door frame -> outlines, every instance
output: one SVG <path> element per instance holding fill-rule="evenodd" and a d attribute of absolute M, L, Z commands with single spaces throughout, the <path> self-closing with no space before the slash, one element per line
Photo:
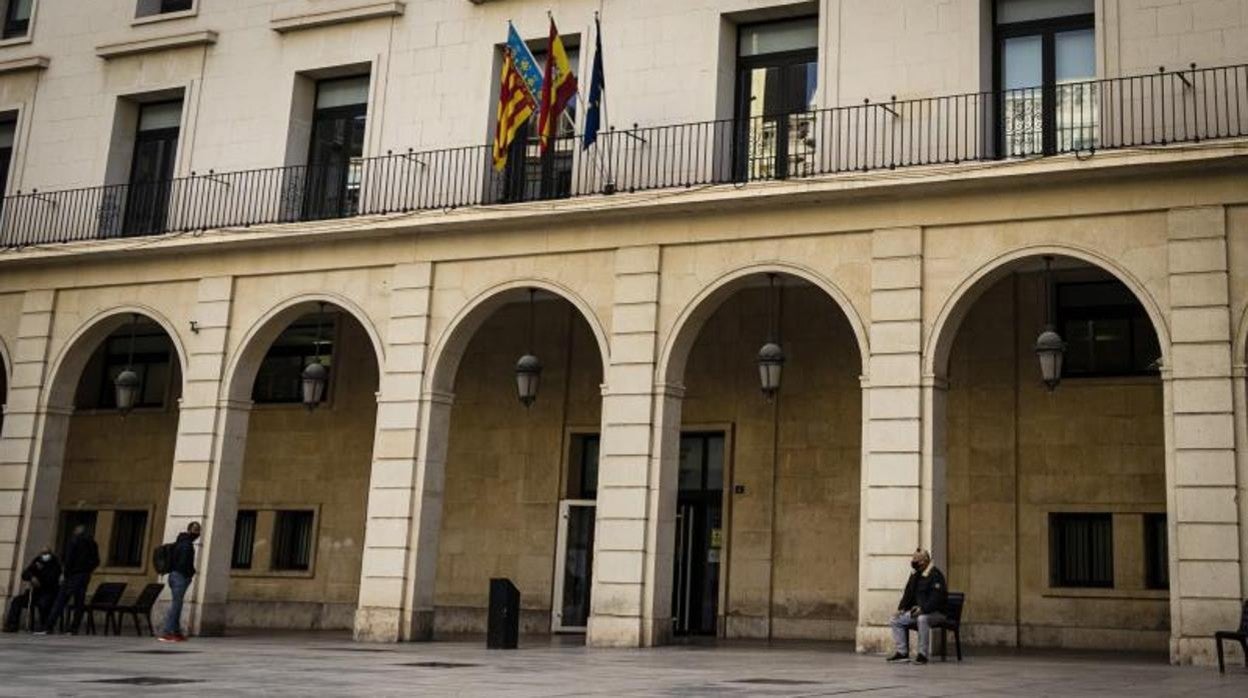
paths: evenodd
<path fill-rule="evenodd" d="M 723 434 L 724 442 L 723 485 L 721 507 L 723 545 L 721 549 L 721 568 L 718 593 L 719 594 L 716 617 L 716 637 L 725 639 L 727 627 L 727 610 L 730 597 L 734 506 L 733 492 L 735 485 L 735 422 L 703 422 L 681 423 L 679 435 L 699 433 L 717 432 Z M 675 491 L 672 496 L 679 498 L 679 492 Z"/>
<path fill-rule="evenodd" d="M 569 509 L 574 506 L 591 507 L 594 511 L 594 520 L 596 526 L 597 502 L 592 499 L 561 499 L 559 503 L 559 517 L 557 523 L 557 533 L 555 557 L 555 575 L 552 587 L 551 620 L 551 633 L 587 633 L 587 626 L 567 626 L 562 623 L 562 601 L 564 593 L 564 581 L 565 577 L 568 516 Z M 589 588 L 593 587 L 593 568 L 591 564 Z"/>

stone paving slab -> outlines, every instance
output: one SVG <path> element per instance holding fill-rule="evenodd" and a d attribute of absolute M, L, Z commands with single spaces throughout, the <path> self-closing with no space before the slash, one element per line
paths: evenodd
<path fill-rule="evenodd" d="M 986 653 L 972 649 L 964 663 L 887 665 L 880 657 L 853 654 L 846 646 L 810 644 L 679 646 L 639 650 L 595 650 L 559 641 L 531 640 L 518 651 L 487 651 L 482 640 L 390 645 L 355 644 L 343 633 L 306 633 L 194 639 L 178 646 L 135 637 L 0 636 L 0 696 L 134 696 L 149 695 L 380 696 L 403 695 L 440 696 L 859 696 L 866 698 L 932 696 L 1248 696 L 1248 669 L 1237 665 L 1224 676 L 1209 668 L 1171 667 L 1163 659 L 1119 655 Z"/>

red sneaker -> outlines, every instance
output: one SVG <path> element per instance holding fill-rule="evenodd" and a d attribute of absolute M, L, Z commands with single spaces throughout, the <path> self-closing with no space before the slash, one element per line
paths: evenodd
<path fill-rule="evenodd" d="M 157 637 L 158 641 L 163 642 L 177 642 L 178 640 L 176 635 L 170 634 L 163 634 Z"/>
<path fill-rule="evenodd" d="M 187 637 L 183 634 L 177 633 L 173 636 L 175 642 L 183 642 L 187 641 Z"/>

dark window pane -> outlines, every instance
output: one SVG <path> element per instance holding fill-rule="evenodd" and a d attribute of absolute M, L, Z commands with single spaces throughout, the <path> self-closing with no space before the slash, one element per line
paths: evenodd
<path fill-rule="evenodd" d="M 314 512 L 306 510 L 278 511 L 276 515 L 274 537 L 273 570 L 283 570 L 304 571 L 309 570 L 312 547 Z"/>
<path fill-rule="evenodd" d="M 159 13 L 166 13 L 190 10 L 193 4 L 193 0 L 161 0 Z"/>
<path fill-rule="evenodd" d="M 94 537 L 98 512 L 94 510 L 66 510 L 61 513 L 58 553 L 63 561 L 66 556 L 66 548 L 75 526 L 84 525 L 87 535 Z"/>
<path fill-rule="evenodd" d="M 0 34 L 0 38 L 6 39 L 27 36 L 33 0 L 8 0 L 5 12 L 3 30 Z"/>
<path fill-rule="evenodd" d="M 141 567 L 143 563 L 144 542 L 148 517 L 148 512 L 144 510 L 115 511 L 109 549 L 109 565 L 116 567 Z"/>
<path fill-rule="evenodd" d="M 255 510 L 239 510 L 237 513 L 231 560 L 231 569 L 251 569 L 253 556 L 257 514 Z"/>
<path fill-rule="evenodd" d="M 599 465 L 600 439 L 599 434 L 578 434 L 573 436 L 572 452 L 573 460 L 572 465 L 575 469 L 573 487 L 569 490 L 570 496 L 575 499 L 596 499 Z"/>
<path fill-rule="evenodd" d="M 1050 533 L 1050 582 L 1052 587 L 1113 587 L 1113 531 L 1111 514 L 1051 513 L 1049 517 Z"/>
<path fill-rule="evenodd" d="M 317 341 L 317 315 L 304 316 L 286 328 L 273 343 L 260 365 L 253 387 L 252 400 L 258 403 L 299 403 L 302 399 L 302 372 L 311 361 L 319 356 L 322 363 L 332 372 L 332 361 L 336 326 L 334 316 L 327 313 L 320 321 L 320 342 Z M 334 381 L 327 379 L 325 398 L 329 396 Z"/>
<path fill-rule="evenodd" d="M 1067 345 L 1063 373 L 1070 377 L 1087 376 L 1137 375 L 1155 372 L 1160 352 L 1156 334 L 1144 309 L 1126 286 L 1116 281 L 1059 284 L 1056 289 L 1058 328 Z"/>
<path fill-rule="evenodd" d="M 1146 587 L 1150 589 L 1169 589 L 1167 515 L 1159 514 L 1144 514 L 1144 529 L 1146 580 Z"/>
<path fill-rule="evenodd" d="M 101 347 L 98 359 L 93 359 L 99 367 L 100 372 L 95 380 L 95 395 L 88 393 L 81 396 L 79 407 L 87 408 L 112 409 L 116 407 L 114 379 L 128 366 L 136 373 L 141 383 L 135 407 L 162 407 L 165 401 L 173 371 L 171 363 L 172 345 L 167 335 L 158 327 L 149 323 L 140 323 L 135 330 L 132 353 L 129 326 L 123 327 L 108 338 Z"/>

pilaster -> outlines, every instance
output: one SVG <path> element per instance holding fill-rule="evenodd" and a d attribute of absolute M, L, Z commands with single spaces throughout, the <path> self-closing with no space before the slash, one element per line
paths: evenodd
<path fill-rule="evenodd" d="M 921 374 L 921 335 L 922 229 L 915 227 L 874 230 L 872 244 L 870 351 L 868 373 L 863 383 L 864 425 L 857 647 L 859 651 L 882 651 L 888 647 L 887 624 L 907 579 L 909 558 L 918 545 L 933 545 L 933 511 L 943 510 L 943 482 L 923 467 L 922 431 L 924 396 Z"/>
<path fill-rule="evenodd" d="M 1168 246 L 1170 310 L 1170 362 L 1165 368 L 1166 392 L 1167 468 L 1170 553 L 1171 659 L 1177 663 L 1211 663 L 1215 654 L 1211 638 L 1214 631 L 1236 626 L 1242 597 L 1239 539 L 1231 337 L 1225 209 L 1219 205 L 1170 210 L 1168 218 Z"/>
<path fill-rule="evenodd" d="M 39 403 L 48 370 L 48 351 L 54 310 L 55 292 L 50 290 L 35 290 L 24 293 L 18 336 L 12 352 L 12 372 L 0 440 L 0 598 L 7 609 L 7 600 L 17 584 L 17 577 L 30 548 L 51 542 L 52 530 L 51 521 L 32 521 L 31 512 L 39 510 L 34 508 L 34 465 L 46 416 Z"/>
<path fill-rule="evenodd" d="M 603 395 L 591 616 L 588 629 L 588 643 L 594 646 L 640 646 L 662 642 L 667 624 L 668 607 L 658 589 L 670 584 L 670 574 L 663 579 L 661 569 L 670 569 L 670 559 L 664 562 L 658 541 L 663 538 L 664 522 L 659 513 L 662 497 L 654 476 L 657 464 L 651 460 L 657 401 L 654 389 L 658 311 L 660 249 L 656 246 L 622 248 L 616 252 L 614 304 L 612 310 L 610 355 Z"/>
<path fill-rule="evenodd" d="M 371 641 L 426 640 L 432 638 L 433 604 L 445 445 L 428 441 L 429 425 L 421 420 L 449 411 L 449 401 L 422 395 L 427 355 L 433 264 L 426 262 L 395 265 L 393 274 L 390 311 L 378 400 L 359 597 L 354 629 L 355 639 Z M 444 437 L 447 431 L 431 431 Z"/>

